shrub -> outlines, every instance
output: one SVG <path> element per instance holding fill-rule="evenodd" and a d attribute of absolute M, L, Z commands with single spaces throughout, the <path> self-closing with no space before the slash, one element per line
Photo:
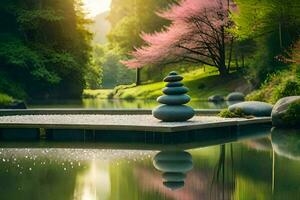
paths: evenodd
<path fill-rule="evenodd" d="M 296 72 L 295 74 L 295 69 L 292 68 L 291 70 L 286 70 L 277 72 L 270 75 L 268 77 L 258 90 L 252 92 L 246 96 L 246 100 L 269 102 L 270 103 L 275 103 L 281 98 L 289 96 L 299 95 L 300 93 L 300 80 Z"/>
<path fill-rule="evenodd" d="M 284 97 L 291 96 L 295 96 L 300 94 L 300 83 L 294 80 L 287 80 L 282 84 L 278 86 L 278 87 L 274 89 L 273 97 L 272 98 L 272 102 L 275 102 Z"/>
<path fill-rule="evenodd" d="M 114 93 L 112 92 L 110 92 L 107 96 L 108 99 L 113 99 L 114 97 Z"/>
<path fill-rule="evenodd" d="M 129 94 L 127 96 L 126 94 L 123 98 L 126 100 L 131 101 L 135 99 L 135 97 L 133 95 Z"/>
<path fill-rule="evenodd" d="M 0 94 L 0 105 L 8 105 L 13 102 L 13 98 L 5 94 L 1 93 Z"/>
<path fill-rule="evenodd" d="M 236 109 L 232 112 L 227 109 L 223 109 L 218 115 L 219 117 L 228 118 L 242 118 L 246 117 L 242 110 L 240 109 Z"/>

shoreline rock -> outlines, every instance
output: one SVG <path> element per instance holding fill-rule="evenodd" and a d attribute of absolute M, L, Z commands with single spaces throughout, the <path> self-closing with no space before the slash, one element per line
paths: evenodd
<path fill-rule="evenodd" d="M 239 92 L 233 92 L 229 94 L 228 94 L 226 98 L 227 101 L 244 101 L 245 99 L 245 95 L 243 93 Z"/>
<path fill-rule="evenodd" d="M 272 122 L 273 126 L 278 127 L 287 128 L 296 127 L 300 127 L 300 121 L 297 121 L 297 116 L 300 116 L 300 113 L 293 113 L 293 116 L 290 116 L 289 109 L 291 105 L 296 103 L 300 105 L 300 96 L 290 96 L 281 99 L 274 105 L 271 116 L 272 116 Z M 300 112 L 300 110 L 297 111 Z"/>
<path fill-rule="evenodd" d="M 228 107 L 229 111 L 234 112 L 235 110 L 240 109 L 241 110 L 243 114 L 251 116 L 260 117 L 267 116 L 271 116 L 272 108 L 273 107 L 271 104 L 263 102 L 255 101 L 244 101 L 246 102 L 237 103 L 232 105 Z"/>

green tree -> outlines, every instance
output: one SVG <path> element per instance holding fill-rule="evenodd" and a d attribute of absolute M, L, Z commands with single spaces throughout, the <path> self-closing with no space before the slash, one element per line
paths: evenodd
<path fill-rule="evenodd" d="M 37 1 L 25 0 L 2 0 L 0 4 L 1 29 L 0 34 L 0 89 L 14 96 L 47 98 L 50 97 L 64 97 L 71 98 L 81 96 L 82 91 L 85 86 L 85 75 L 90 67 L 91 57 L 91 48 L 90 43 L 92 36 L 84 26 L 90 22 L 85 19 L 78 0 L 41 0 Z M 7 84 L 15 85 L 15 89 L 7 89 Z"/>
<path fill-rule="evenodd" d="M 163 26 L 168 24 L 170 22 L 157 16 L 155 12 L 167 8 L 170 4 L 178 2 L 175 0 L 166 0 L 162 1 L 152 0 L 112 0 L 111 10 L 108 19 L 112 25 L 112 29 L 108 35 L 109 43 L 110 41 L 111 48 L 119 48 L 122 52 L 123 55 L 128 55 L 135 47 L 139 47 L 144 44 L 140 36 L 141 32 L 151 33 L 159 30 L 163 28 Z M 140 84 L 140 69 L 137 69 L 136 74 L 136 85 Z"/>
<path fill-rule="evenodd" d="M 300 35 L 300 2 L 297 0 L 266 0 L 262 1 L 258 0 L 236 0 L 238 7 L 238 12 L 233 16 L 236 26 L 235 32 L 240 41 L 251 40 L 255 42 L 255 51 L 252 51 L 252 55 L 248 57 L 248 61 L 250 78 L 257 84 L 264 80 L 268 74 L 286 66 L 285 64 L 276 59 L 278 55 L 284 54 L 286 49 L 290 47 Z M 249 48 L 241 48 L 239 53 L 247 52 Z"/>

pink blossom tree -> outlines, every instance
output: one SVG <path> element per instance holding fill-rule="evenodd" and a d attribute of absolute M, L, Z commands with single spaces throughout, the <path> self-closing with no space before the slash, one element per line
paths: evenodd
<path fill-rule="evenodd" d="M 216 67 L 219 71 L 221 75 L 225 75 L 229 73 L 231 57 L 233 37 L 228 30 L 233 24 L 229 16 L 230 11 L 228 11 L 236 6 L 228 0 L 182 0 L 179 4 L 175 4 L 165 11 L 159 12 L 156 14 L 171 21 L 171 25 L 160 32 L 156 32 L 151 34 L 142 33 L 140 37 L 145 41 L 146 45 L 140 48 L 136 48 L 131 54 L 133 58 L 122 62 L 130 68 L 139 68 L 148 65 L 160 65 L 181 62 L 188 62 L 205 64 L 207 65 Z M 226 49 L 227 45 L 229 46 L 228 50 Z"/>

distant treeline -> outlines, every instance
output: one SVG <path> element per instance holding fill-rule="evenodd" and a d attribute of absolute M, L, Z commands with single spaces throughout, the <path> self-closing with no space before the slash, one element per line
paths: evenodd
<path fill-rule="evenodd" d="M 92 47 L 90 45 L 92 35 L 85 29 L 85 25 L 90 22 L 85 19 L 80 6 L 80 2 L 76 0 L 0 0 L 0 25 L 1 29 L 0 34 L 0 92 L 6 93 L 17 98 L 45 98 L 64 97 L 73 98 L 81 96 L 83 90 L 85 86 L 85 77 L 90 67 L 90 60 Z"/>

